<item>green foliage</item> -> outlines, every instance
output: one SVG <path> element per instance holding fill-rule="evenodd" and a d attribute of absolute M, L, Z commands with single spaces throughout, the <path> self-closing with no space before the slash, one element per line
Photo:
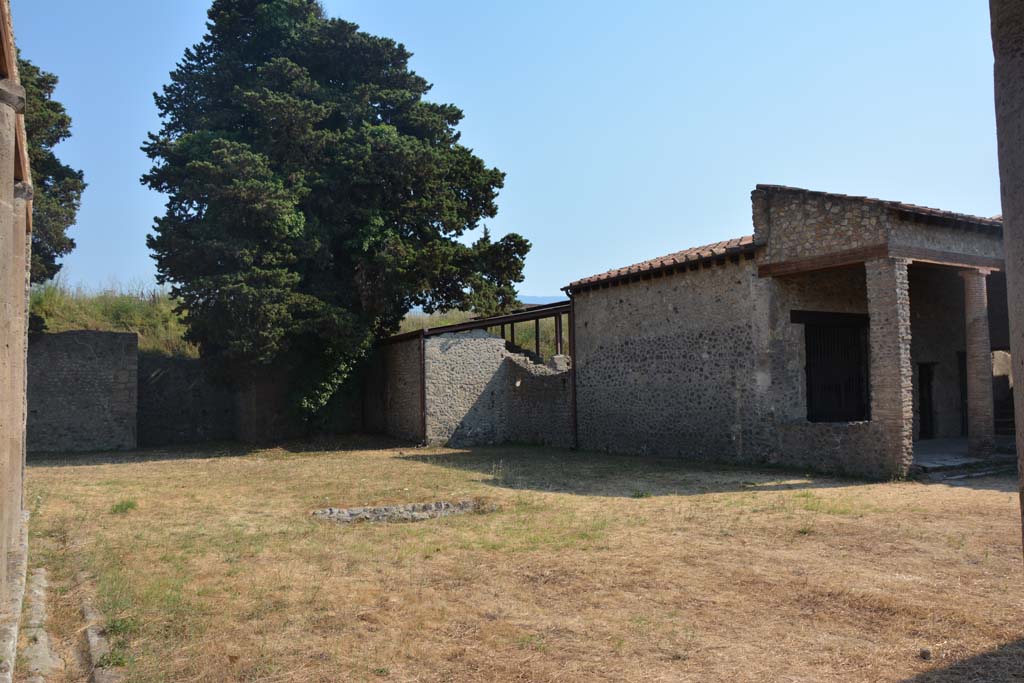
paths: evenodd
<path fill-rule="evenodd" d="M 111 508 L 111 514 L 125 514 L 128 512 L 137 508 L 137 501 L 130 499 L 127 499 L 116 502 Z"/>
<path fill-rule="evenodd" d="M 494 313 L 514 305 L 529 242 L 514 233 L 494 242 L 486 231 L 471 245 L 463 237 L 497 212 L 496 197 L 505 177 L 460 144 L 457 126 L 463 114 L 455 105 L 424 101 L 430 84 L 409 69 L 410 52 L 394 41 L 360 32 L 355 24 L 328 18 L 315 0 L 215 0 L 209 12 L 208 34 L 187 51 L 156 100 L 164 125 L 143 147 L 155 164 L 142 182 L 168 196 L 167 208 L 147 242 L 154 252 L 161 283 L 169 283 L 185 314 L 188 338 L 234 382 L 272 364 L 288 367 L 296 403 L 310 414 L 323 406 L 377 337 L 397 331 L 405 314 L 416 305 L 428 312 L 452 309 Z"/>
<path fill-rule="evenodd" d="M 85 185 L 83 173 L 62 163 L 53 152 L 54 147 L 71 136 L 71 119 L 61 103 L 52 98 L 59 79 L 56 75 L 42 70 L 29 61 L 19 57 L 18 64 L 20 78 L 26 92 L 26 105 L 25 122 L 34 191 L 31 278 L 35 284 L 53 278 L 61 268 L 57 260 L 74 249 L 75 241 L 67 235 L 68 229 L 75 223 Z"/>
<path fill-rule="evenodd" d="M 33 318 L 41 318 L 47 331 L 54 332 L 84 329 L 105 331 L 134 332 L 139 334 L 139 349 L 174 356 L 197 356 L 197 349 L 184 339 L 185 326 L 176 310 L 177 304 L 164 290 L 113 288 L 97 292 L 69 288 L 58 278 L 50 282 L 33 286 L 30 297 L 30 312 Z"/>

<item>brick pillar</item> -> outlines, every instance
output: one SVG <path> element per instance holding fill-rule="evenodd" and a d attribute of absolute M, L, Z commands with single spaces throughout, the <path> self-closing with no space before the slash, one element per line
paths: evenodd
<path fill-rule="evenodd" d="M 866 469 L 880 477 L 901 477 L 906 475 L 913 458 L 913 375 L 910 350 L 911 343 L 910 306 L 907 260 L 884 258 L 867 261 L 865 265 L 870 331 L 869 337 L 870 353 L 871 419 L 878 436 L 878 452 L 863 455 L 873 460 Z"/>
<path fill-rule="evenodd" d="M 969 269 L 960 272 L 964 282 L 966 334 L 967 421 L 968 425 L 968 453 L 974 457 L 989 457 L 994 451 L 994 411 L 992 387 L 992 370 L 991 347 L 988 315 L 987 278 L 989 271 L 982 269 Z"/>

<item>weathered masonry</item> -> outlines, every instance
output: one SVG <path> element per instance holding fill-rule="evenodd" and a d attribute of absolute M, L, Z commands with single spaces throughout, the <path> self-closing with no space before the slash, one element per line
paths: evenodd
<path fill-rule="evenodd" d="M 929 439 L 967 436 L 970 454 L 985 458 L 994 448 L 993 350 L 1009 350 L 1001 221 L 887 201 L 760 184 L 752 193 L 754 235 L 681 252 L 573 282 L 565 290 L 571 295 L 575 322 L 574 365 L 578 446 L 587 449 L 752 463 L 774 463 L 881 478 L 906 475 L 917 444 Z"/>
<path fill-rule="evenodd" d="M 379 348 L 365 380 L 364 421 L 365 429 L 415 441 L 462 446 L 516 442 L 567 447 L 573 446 L 571 378 L 567 357 L 562 354 L 562 321 L 569 308 L 567 303 L 537 307 L 517 314 L 393 336 Z M 556 354 L 546 363 L 539 363 L 538 353 L 527 354 L 515 347 L 515 324 L 534 324 L 535 340 L 539 340 L 539 320 L 549 317 L 556 319 Z M 504 339 L 506 326 L 512 339 L 509 343 Z M 487 329 L 503 331 L 501 336 L 488 333 Z"/>
<path fill-rule="evenodd" d="M 24 123 L 25 93 L 19 82 L 9 0 L 0 0 L 0 681 L 11 680 L 24 574 L 24 550 L 27 539 L 24 524 L 23 475 L 24 471 L 26 406 L 25 397 L 26 369 L 27 294 L 32 206 L 32 190 Z"/>
<path fill-rule="evenodd" d="M 74 452 L 134 449 L 137 443 L 138 367 L 138 338 L 136 334 L 81 330 L 52 334 L 32 334 L 29 341 L 27 447 L 28 452 Z"/>

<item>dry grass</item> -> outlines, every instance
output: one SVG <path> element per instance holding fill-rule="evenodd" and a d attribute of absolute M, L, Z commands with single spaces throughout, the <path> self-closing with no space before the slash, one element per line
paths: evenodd
<path fill-rule="evenodd" d="M 704 470 L 671 463 L 522 448 L 461 451 L 385 448 L 370 440 L 256 451 L 145 452 L 134 457 L 36 462 L 29 470 L 34 562 L 47 562 L 59 589 L 70 596 L 75 572 L 87 570 L 102 607 L 115 622 L 117 655 L 128 662 L 131 681 L 797 681 L 1015 681 L 1024 669 L 1024 607 L 1017 504 L 1010 479 L 984 479 L 962 487 L 908 483 L 876 484 L 740 470 Z M 498 513 L 454 517 L 415 524 L 341 526 L 309 519 L 314 508 L 467 498 L 481 495 L 502 506 Z M 67 640 L 77 627 L 71 601 L 58 599 L 52 625 Z"/>

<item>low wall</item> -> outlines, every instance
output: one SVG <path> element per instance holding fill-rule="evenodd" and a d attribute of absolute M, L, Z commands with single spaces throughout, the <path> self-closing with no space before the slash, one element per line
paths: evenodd
<path fill-rule="evenodd" d="M 138 351 L 136 334 L 87 331 L 30 335 L 28 349 L 28 396 L 27 447 L 30 452 L 74 452 L 133 449 L 137 444 Z"/>

